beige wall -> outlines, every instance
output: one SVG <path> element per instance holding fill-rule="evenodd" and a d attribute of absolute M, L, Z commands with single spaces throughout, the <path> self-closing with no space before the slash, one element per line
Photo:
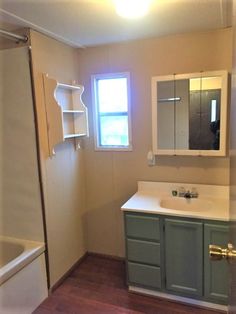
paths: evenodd
<path fill-rule="evenodd" d="M 86 231 L 88 250 L 101 253 L 120 256 L 124 256 L 123 225 L 122 215 L 119 208 L 137 189 L 137 180 L 185 182 L 213 184 L 229 184 L 229 158 L 199 157 L 158 157 L 156 167 L 147 167 L 146 153 L 151 149 L 151 76 L 163 75 L 215 70 L 231 70 L 231 56 L 232 46 L 230 29 L 223 30 L 166 37 L 155 39 L 150 39 L 78 50 L 78 61 L 80 65 L 79 79 L 85 86 L 84 101 L 89 109 L 89 115 L 90 139 L 86 141 L 85 154 L 86 187 L 87 195 L 87 210 L 86 217 L 87 227 Z M 131 76 L 132 127 L 133 145 L 133 152 L 95 152 L 94 148 L 90 75 L 98 73 L 116 72 L 129 71 Z"/>
<path fill-rule="evenodd" d="M 57 146 L 55 156 L 51 158 L 48 157 L 47 135 L 47 130 L 43 88 L 42 73 L 48 73 L 50 77 L 55 78 L 59 81 L 65 83 L 70 83 L 74 80 L 78 80 L 78 62 L 75 49 L 40 34 L 31 30 L 31 38 L 33 69 L 39 129 L 41 160 L 41 164 L 43 179 L 46 216 L 49 256 L 50 277 L 51 287 L 86 251 L 84 242 L 83 223 L 85 186 L 84 181 L 84 154 L 83 150 L 75 151 L 73 140 L 69 140 Z"/>

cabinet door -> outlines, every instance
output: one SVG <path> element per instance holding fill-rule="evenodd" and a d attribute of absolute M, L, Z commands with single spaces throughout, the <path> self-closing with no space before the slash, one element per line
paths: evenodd
<path fill-rule="evenodd" d="M 202 223 L 198 222 L 185 221 L 170 219 L 165 219 L 165 237 L 166 259 L 166 289 L 172 291 L 191 296 L 202 296 L 203 292 L 202 284 L 203 264 L 203 227 Z"/>
<path fill-rule="evenodd" d="M 218 245 L 226 248 L 229 241 L 229 231 L 228 226 L 223 225 L 205 224 L 204 229 L 205 238 L 204 243 L 204 268 L 205 272 L 204 277 L 204 285 L 205 287 L 204 296 L 211 301 L 222 303 L 227 303 L 228 297 L 228 264 L 226 260 L 215 261 L 211 261 L 209 257 L 209 245 L 211 244 Z"/>

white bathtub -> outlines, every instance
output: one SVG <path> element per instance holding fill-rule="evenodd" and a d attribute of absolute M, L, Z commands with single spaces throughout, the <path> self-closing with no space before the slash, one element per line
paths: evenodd
<path fill-rule="evenodd" d="M 29 314 L 48 296 L 46 275 L 45 258 L 44 254 L 45 248 L 44 243 L 24 240 L 0 236 L 0 314 Z"/>

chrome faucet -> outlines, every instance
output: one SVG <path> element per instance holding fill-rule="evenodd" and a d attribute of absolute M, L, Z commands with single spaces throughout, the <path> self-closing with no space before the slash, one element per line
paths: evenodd
<path fill-rule="evenodd" d="M 199 195 L 196 189 L 197 188 L 192 188 L 191 193 L 190 190 L 186 190 L 184 187 L 180 187 L 179 190 L 178 195 L 179 197 L 183 197 L 187 199 L 194 198 L 198 198 Z"/>

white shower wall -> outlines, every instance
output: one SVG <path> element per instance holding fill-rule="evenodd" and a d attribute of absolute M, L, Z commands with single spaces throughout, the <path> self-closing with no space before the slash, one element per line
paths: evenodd
<path fill-rule="evenodd" d="M 29 62 L 29 54 L 28 47 L 19 47 L 0 51 L 0 86 L 2 87 L 0 91 L 0 107 L 2 123 L 0 121 L 1 132 L 0 149 L 1 175 L 0 198 L 1 203 L 0 210 L 1 221 L 0 228 L 0 234 L 13 237 L 33 240 L 38 241 L 44 241 L 42 210 L 37 160 L 36 141 L 35 126 L 31 85 L 31 80 Z"/>

